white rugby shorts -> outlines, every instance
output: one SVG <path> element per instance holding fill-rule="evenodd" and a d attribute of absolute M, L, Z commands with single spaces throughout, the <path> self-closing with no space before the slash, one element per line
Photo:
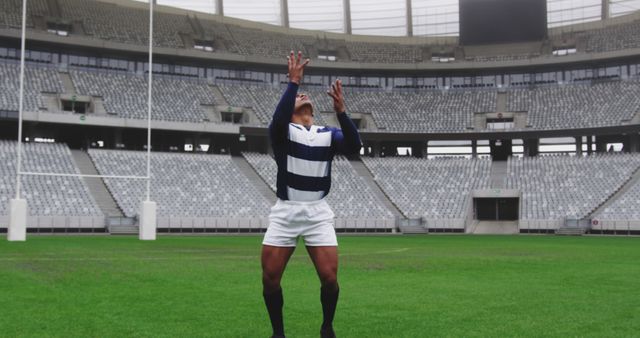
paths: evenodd
<path fill-rule="evenodd" d="M 263 240 L 263 245 L 267 245 L 281 247 L 295 247 L 299 236 L 303 238 L 306 246 L 338 246 L 334 225 L 334 214 L 324 198 L 316 201 L 291 201 L 278 199 L 276 203 L 271 209 L 269 217 L 269 224 Z"/>

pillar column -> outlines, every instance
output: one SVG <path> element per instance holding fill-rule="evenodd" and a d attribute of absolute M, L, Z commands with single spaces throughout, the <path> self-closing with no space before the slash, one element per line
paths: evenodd
<path fill-rule="evenodd" d="M 407 36 L 412 37 L 413 35 L 412 11 L 412 0 L 406 0 L 406 20 Z"/>
<path fill-rule="evenodd" d="M 537 156 L 539 153 L 539 139 L 526 139 L 528 140 L 523 140 L 523 148 L 524 152 L 523 156 L 528 157 L 533 156 Z"/>
<path fill-rule="evenodd" d="M 582 155 L 582 136 L 577 136 L 579 137 L 575 137 L 576 150 L 576 154 L 578 155 Z"/>
<path fill-rule="evenodd" d="M 602 0 L 601 10 L 601 19 L 604 20 L 609 18 L 610 16 L 610 0 Z"/>
<path fill-rule="evenodd" d="M 280 0 L 281 18 L 281 25 L 286 28 L 290 27 L 289 22 L 289 17 L 288 0 Z"/>
<path fill-rule="evenodd" d="M 351 0 L 343 0 L 343 9 L 344 17 L 343 15 L 344 21 L 344 33 L 347 34 L 352 34 L 351 16 L 350 1 Z"/>
<path fill-rule="evenodd" d="M 224 6 L 223 1 L 225 0 L 216 0 L 216 14 L 221 15 L 221 16 L 224 15 Z"/>
<path fill-rule="evenodd" d="M 472 158 L 477 158 L 478 155 L 477 150 L 477 140 L 472 140 L 472 145 L 471 143 L 472 151 Z"/>

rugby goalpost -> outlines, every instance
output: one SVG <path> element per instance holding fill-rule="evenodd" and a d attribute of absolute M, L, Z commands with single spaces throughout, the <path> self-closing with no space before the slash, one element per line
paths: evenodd
<path fill-rule="evenodd" d="M 24 101 L 24 84 L 26 37 L 27 0 L 23 0 L 21 36 L 21 44 L 19 88 L 18 136 L 15 193 L 15 198 L 10 200 L 9 207 L 9 221 L 7 236 L 7 241 L 26 241 L 28 206 L 26 199 L 21 197 L 21 176 L 53 176 L 98 178 L 102 179 L 106 178 L 140 180 L 146 180 L 146 199 L 141 202 L 139 212 L 139 240 L 156 240 L 157 225 L 157 204 L 150 199 L 151 177 L 151 125 L 153 74 L 153 12 L 155 0 L 149 0 L 149 46 L 148 79 L 147 151 L 146 162 L 146 176 L 100 175 L 93 175 L 35 172 L 22 171 L 22 132 Z"/>

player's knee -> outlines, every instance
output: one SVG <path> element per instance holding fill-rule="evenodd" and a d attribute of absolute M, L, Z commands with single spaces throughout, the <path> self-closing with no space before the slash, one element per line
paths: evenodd
<path fill-rule="evenodd" d="M 320 276 L 322 287 L 330 290 L 334 290 L 338 288 L 338 283 L 337 274 L 332 271 L 321 274 L 321 276 Z"/>
<path fill-rule="evenodd" d="M 277 291 L 280 287 L 281 275 L 276 273 L 270 273 L 266 271 L 263 274 L 262 280 L 263 284 L 263 288 L 267 291 Z"/>

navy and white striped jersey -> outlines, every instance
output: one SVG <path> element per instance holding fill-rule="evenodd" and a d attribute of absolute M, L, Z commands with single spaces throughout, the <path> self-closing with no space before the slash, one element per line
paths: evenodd
<path fill-rule="evenodd" d="M 291 123 L 291 117 L 293 113 L 298 89 L 298 85 L 290 82 L 278 105 L 269 128 L 270 137 L 278 169 L 277 176 L 277 197 L 282 200 L 303 201 L 312 201 L 324 198 L 329 192 L 331 184 L 331 162 L 335 153 L 341 153 L 346 155 L 359 153 L 361 146 L 361 141 L 356 127 L 346 113 L 339 113 L 338 118 L 341 128 L 317 126 L 312 126 L 308 129 L 302 125 Z"/>

